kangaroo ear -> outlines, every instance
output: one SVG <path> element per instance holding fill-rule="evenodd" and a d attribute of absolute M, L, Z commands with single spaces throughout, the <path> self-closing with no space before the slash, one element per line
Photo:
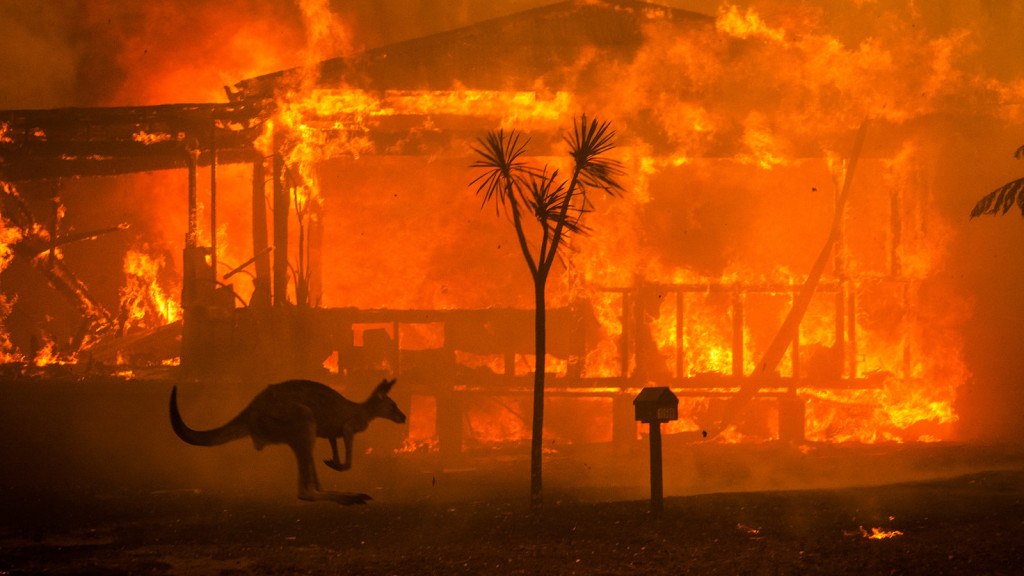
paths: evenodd
<path fill-rule="evenodd" d="M 384 394 L 388 394 L 393 386 L 397 380 L 395 379 L 390 380 L 383 379 L 377 388 L 377 392 Z"/>

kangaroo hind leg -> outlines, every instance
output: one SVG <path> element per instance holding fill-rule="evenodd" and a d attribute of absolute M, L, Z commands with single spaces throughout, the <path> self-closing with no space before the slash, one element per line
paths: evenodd
<path fill-rule="evenodd" d="M 315 442 L 315 424 L 311 414 L 309 420 L 303 423 L 302 427 L 292 440 L 288 442 L 296 457 L 299 476 L 298 497 L 303 500 L 312 501 L 328 500 L 344 505 L 364 504 L 372 498 L 366 494 L 350 492 L 327 491 L 321 490 L 315 467 L 315 460 L 313 455 Z"/>

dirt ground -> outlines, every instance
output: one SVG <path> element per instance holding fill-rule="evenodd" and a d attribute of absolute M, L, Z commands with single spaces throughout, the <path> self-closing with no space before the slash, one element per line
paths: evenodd
<path fill-rule="evenodd" d="M 340 473 L 319 467 L 325 488 L 368 492 L 375 499 L 362 507 L 297 501 L 294 462 L 286 448 L 257 451 L 245 441 L 214 448 L 187 447 L 173 436 L 166 419 L 168 385 L 148 383 L 30 384 L 0 382 L 0 574 L 613 574 L 1020 574 L 1024 568 L 1024 449 L 1018 446 L 976 446 L 955 444 L 855 446 L 697 445 L 665 442 L 665 508 L 660 520 L 650 515 L 646 445 L 553 447 L 545 459 L 545 506 L 537 513 L 528 508 L 528 464 L 522 449 L 469 455 L 457 461 L 440 461 L 436 454 L 395 454 L 380 448 L 383 440 L 370 434 L 361 441 L 353 471 Z M 198 426 L 218 422 L 241 407 L 234 395 L 182 389 L 182 414 Z M 876 529 L 893 533 L 891 538 L 868 539 Z M 197 412 L 204 403 L 221 406 L 208 415 Z"/>
<path fill-rule="evenodd" d="M 1020 574 L 1024 566 L 1024 471 L 984 472 L 947 480 L 863 488 L 799 491 L 726 493 L 667 498 L 663 519 L 652 519 L 646 501 L 588 502 L 563 500 L 547 502 L 541 513 L 530 513 L 522 499 L 505 499 L 399 503 L 379 502 L 348 508 L 325 503 L 232 499 L 193 491 L 96 493 L 5 493 L 0 539 L 0 574 L 182 574 L 225 575 L 262 574 L 995 574 Z M 874 527 L 902 533 L 887 539 L 868 539 Z"/>

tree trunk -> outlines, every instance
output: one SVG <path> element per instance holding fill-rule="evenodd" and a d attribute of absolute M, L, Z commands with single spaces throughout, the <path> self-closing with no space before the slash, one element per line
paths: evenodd
<path fill-rule="evenodd" d="M 536 509 L 543 504 L 542 487 L 542 461 L 545 375 L 546 343 L 546 318 L 545 293 L 546 275 L 541 272 L 535 278 L 535 371 L 532 428 L 531 457 L 531 506 Z"/>

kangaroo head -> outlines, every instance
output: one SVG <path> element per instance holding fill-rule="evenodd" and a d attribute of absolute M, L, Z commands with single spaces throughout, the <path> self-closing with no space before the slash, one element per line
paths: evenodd
<path fill-rule="evenodd" d="M 395 379 L 390 380 L 384 379 L 375 389 L 371 397 L 372 412 L 374 416 L 391 420 L 397 423 L 403 423 L 407 420 L 405 415 L 388 395 L 392 387 L 396 383 Z"/>

